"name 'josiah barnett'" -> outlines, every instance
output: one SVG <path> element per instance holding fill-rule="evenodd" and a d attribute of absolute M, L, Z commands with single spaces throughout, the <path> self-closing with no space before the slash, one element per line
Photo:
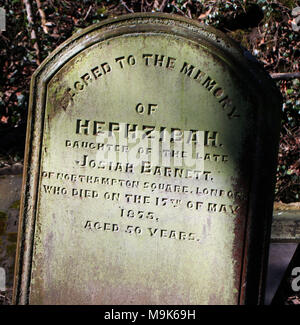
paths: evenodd
<path fill-rule="evenodd" d="M 154 166 L 148 161 L 142 161 L 139 167 L 139 173 L 144 174 L 158 176 L 162 176 L 176 178 L 188 178 L 199 179 L 203 176 L 205 181 L 210 180 L 209 175 L 211 172 L 207 171 L 202 171 L 183 168 L 176 167 Z M 131 163 L 114 162 L 101 160 L 89 159 L 88 155 L 83 155 L 82 161 L 75 160 L 75 163 L 80 167 L 85 167 L 102 170 L 110 171 L 114 171 L 124 173 L 134 173 L 135 165 Z"/>

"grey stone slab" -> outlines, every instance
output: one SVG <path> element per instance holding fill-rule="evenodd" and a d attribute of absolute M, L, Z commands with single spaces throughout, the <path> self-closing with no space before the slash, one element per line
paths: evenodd
<path fill-rule="evenodd" d="M 300 243 L 300 210 L 276 210 L 273 214 L 272 231 L 271 236 L 272 242 L 291 242 Z"/>
<path fill-rule="evenodd" d="M 280 95 L 271 80 L 250 55 L 222 33 L 188 19 L 161 14 L 140 14 L 116 18 L 91 27 L 75 35 L 48 57 L 35 73 L 32 82 L 28 124 L 20 235 L 14 302 L 21 304 L 228 304 L 260 303 L 262 299 L 261 284 L 264 277 L 273 201 L 273 180 L 275 171 L 280 119 Z"/>
<path fill-rule="evenodd" d="M 12 288 L 14 275 L 14 268 L 16 252 L 17 233 L 18 229 L 19 211 L 22 179 L 22 175 L 0 175 L 0 266 L 5 272 L 5 279 L 6 287 Z"/>

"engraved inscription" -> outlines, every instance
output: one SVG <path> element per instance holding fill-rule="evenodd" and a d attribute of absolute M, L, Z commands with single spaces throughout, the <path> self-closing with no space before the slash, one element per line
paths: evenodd
<path fill-rule="evenodd" d="M 212 216 L 222 214 L 235 218 L 240 208 L 238 202 L 245 200 L 245 195 L 229 187 L 215 187 L 216 167 L 231 163 L 230 155 L 223 144 L 221 132 L 214 130 L 185 130 L 179 127 L 162 126 L 155 124 L 125 123 L 103 120 L 93 120 L 86 118 L 75 118 L 73 124 L 73 134 L 68 134 L 68 138 L 61 140 L 66 150 L 75 153 L 76 159 L 68 162 L 74 166 L 75 174 L 58 170 L 42 170 L 43 192 L 47 195 L 75 199 L 117 203 L 121 221 L 116 221 L 116 216 L 102 216 L 101 221 L 85 220 L 83 229 L 91 231 L 111 232 L 117 234 L 123 233 L 149 237 L 154 239 L 167 238 L 185 242 L 203 243 L 207 237 Z M 191 220 L 200 218 L 206 220 L 198 234 L 183 230 L 156 228 L 148 227 L 144 224 L 139 224 L 140 221 L 160 223 L 166 221 L 163 213 L 164 209 L 181 211 L 183 219 Z M 208 76 L 204 77 L 201 72 L 185 62 L 180 72 L 197 80 L 204 79 L 203 85 L 218 98 L 220 103 L 226 102 L 224 92 L 214 81 L 208 81 Z M 133 106 L 131 111 L 140 116 L 149 116 L 150 119 L 161 110 L 160 105 L 143 101 Z M 149 55 L 143 55 L 145 66 L 159 66 L 171 69 L 175 69 L 175 59 Z M 123 70 L 125 64 L 134 65 L 136 61 L 133 56 L 122 56 L 115 60 Z M 91 77 L 87 74 L 82 78 L 87 84 Z M 110 66 L 105 64 L 107 68 L 106 73 L 111 71 Z M 158 156 L 153 162 L 153 151 Z M 132 220 L 132 225 L 126 224 L 126 220 Z M 82 220 L 86 216 L 77 216 Z M 158 209 L 150 211 L 151 207 Z M 111 223 L 111 218 L 117 223 Z"/>
<path fill-rule="evenodd" d="M 116 217 L 105 215 L 102 221 L 84 220 L 84 229 L 91 231 L 111 232 L 117 234 L 124 233 L 139 236 L 147 236 L 154 239 L 173 239 L 184 242 L 193 242 L 202 244 L 207 237 L 210 226 L 210 218 L 217 214 L 223 214 L 235 218 L 241 206 L 234 203 L 246 199 L 241 193 L 230 188 L 214 188 L 214 170 L 199 170 L 191 168 L 153 165 L 151 161 L 142 160 L 140 164 L 107 160 L 109 159 L 98 160 L 94 152 L 116 153 L 129 154 L 132 149 L 132 142 L 125 145 L 107 143 L 108 138 L 117 138 L 128 139 L 130 130 L 132 139 L 146 138 L 151 139 L 151 133 L 158 130 L 159 143 L 168 138 L 170 145 L 178 142 L 182 144 L 198 145 L 203 149 L 215 149 L 212 153 L 202 151 L 202 156 L 197 153 L 196 160 L 214 164 L 221 164 L 230 162 L 230 155 L 223 153 L 227 150 L 220 141 L 221 134 L 216 131 L 203 131 L 203 137 L 200 137 L 196 130 L 188 130 L 188 137 L 183 137 L 184 129 L 128 124 L 124 125 L 118 122 L 92 121 L 85 119 L 75 119 L 74 136 L 79 136 L 83 139 L 87 136 L 90 140 L 77 140 L 63 139 L 65 148 L 80 153 L 83 149 L 87 154 L 76 155 L 82 158 L 72 162 L 80 173 L 68 173 L 61 171 L 42 171 L 42 175 L 44 192 L 48 195 L 61 195 L 67 198 L 114 202 L 118 204 L 120 222 L 116 221 Z M 181 210 L 183 219 L 189 219 L 198 218 L 207 220 L 202 227 L 202 231 L 196 233 L 183 230 L 148 227 L 144 224 L 136 223 L 142 221 L 159 223 L 165 219 L 163 213 L 167 209 Z M 159 153 L 170 158 L 186 158 L 192 153 L 188 150 L 163 149 L 159 147 Z M 158 104 L 138 104 L 135 108 L 136 114 L 152 114 L 157 110 Z M 104 133 L 107 137 L 105 142 L 99 142 L 98 135 Z M 151 147 L 141 146 L 144 152 L 151 153 Z M 80 174 L 81 169 L 87 172 L 97 171 L 97 174 Z M 152 211 L 140 208 L 155 207 L 161 209 Z M 191 183 L 192 180 L 201 181 L 203 186 Z M 102 176 L 102 172 L 111 173 L 110 177 Z M 61 186 L 49 184 L 59 182 Z M 126 224 L 127 220 L 132 221 L 131 225 Z M 128 180 L 128 175 L 136 177 Z M 186 182 L 176 184 L 176 180 Z M 148 181 L 146 177 L 155 177 Z M 140 179 L 139 175 L 144 176 L 144 180 Z M 113 218 L 116 223 L 109 222 Z M 86 216 L 79 216 L 81 220 Z M 170 184 L 167 179 L 173 180 Z"/>
<path fill-rule="evenodd" d="M 153 67 L 164 68 L 168 70 L 176 70 L 176 58 L 167 56 L 162 54 L 142 54 L 141 57 L 132 54 L 128 56 L 120 56 L 113 59 L 111 64 L 107 62 L 103 62 L 98 66 L 92 67 L 90 71 L 86 72 L 68 88 L 72 100 L 76 95 L 81 93 L 90 84 L 104 77 L 108 74 L 113 71 L 113 63 L 117 65 L 116 69 L 124 70 L 125 65 L 126 66 L 132 67 L 139 63 L 146 67 Z M 241 117 L 236 106 L 220 84 L 209 75 L 201 69 L 189 63 L 184 61 L 180 68 L 177 68 L 178 72 L 196 81 L 210 93 L 212 94 L 220 105 L 223 111 L 225 111 L 229 119 L 237 118 Z M 137 109 L 140 113 L 144 112 L 144 108 L 142 104 L 138 104 Z"/>

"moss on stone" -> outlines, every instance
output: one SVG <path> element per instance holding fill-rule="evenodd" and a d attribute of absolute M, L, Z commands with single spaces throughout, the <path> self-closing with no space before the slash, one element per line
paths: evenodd
<path fill-rule="evenodd" d="M 16 243 L 11 243 L 13 244 L 7 245 L 7 247 L 6 251 L 8 256 L 12 256 L 14 257 L 16 253 Z"/>
<path fill-rule="evenodd" d="M 17 233 L 8 233 L 8 234 L 7 238 L 9 242 L 13 242 L 16 243 L 17 239 Z"/>
<path fill-rule="evenodd" d="M 6 230 L 7 222 L 6 220 L 0 219 L 0 235 L 3 235 L 4 234 Z"/>
<path fill-rule="evenodd" d="M 7 217 L 7 213 L 6 213 L 2 211 L 0 211 L 0 218 L 6 218 Z"/>
<path fill-rule="evenodd" d="M 18 201 L 13 202 L 11 206 L 8 208 L 13 209 L 19 209 L 20 207 L 20 200 L 16 200 Z"/>

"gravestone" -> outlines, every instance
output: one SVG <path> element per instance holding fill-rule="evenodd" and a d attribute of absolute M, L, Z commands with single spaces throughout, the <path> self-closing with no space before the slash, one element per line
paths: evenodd
<path fill-rule="evenodd" d="M 90 27 L 70 38 L 47 58 L 33 76 L 31 87 L 25 166 L 14 297 L 16 304 L 232 304 L 261 303 L 262 297 L 272 210 L 274 177 L 279 130 L 280 97 L 271 80 L 249 53 L 218 31 L 184 18 L 162 14 L 137 14 L 112 19 Z"/>

